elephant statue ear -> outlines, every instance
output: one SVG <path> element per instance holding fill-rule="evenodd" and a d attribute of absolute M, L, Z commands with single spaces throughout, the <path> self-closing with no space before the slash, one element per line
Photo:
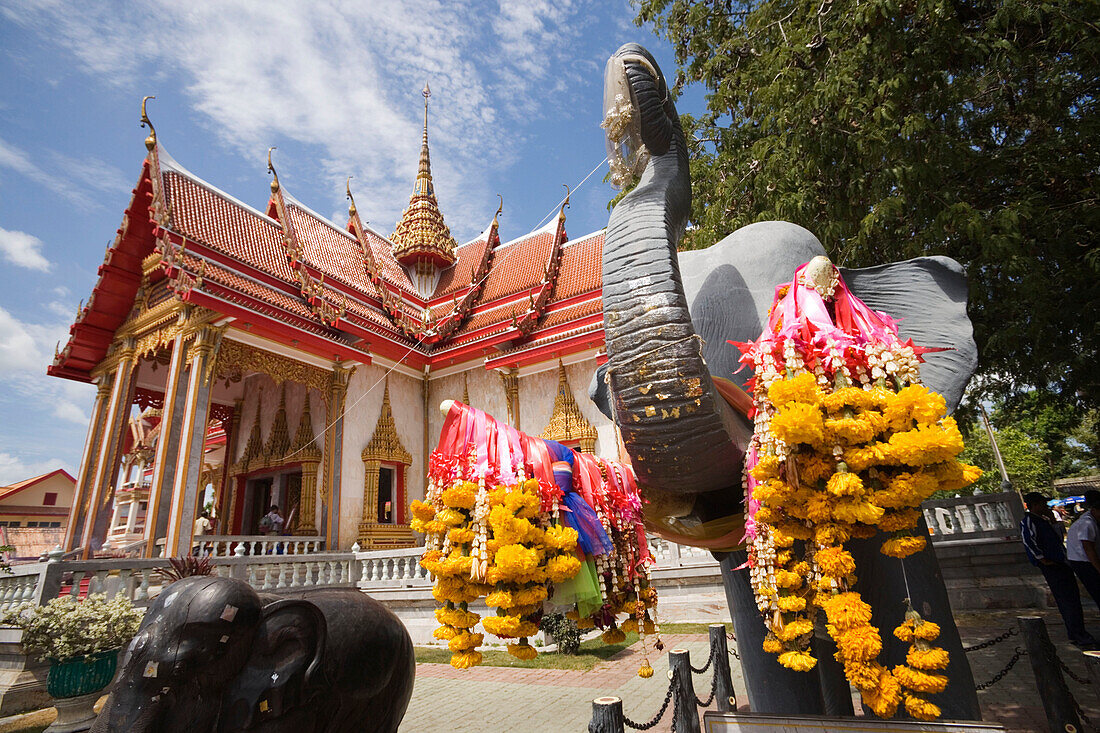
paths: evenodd
<path fill-rule="evenodd" d="M 973 336 L 973 328 L 966 311 L 968 287 L 964 268 L 956 261 L 947 257 L 933 256 L 859 269 L 841 269 L 842 276 L 852 293 L 873 309 L 888 314 L 898 322 L 900 336 L 919 346 L 946 350 L 924 354 L 925 363 L 921 365 L 921 380 L 930 389 L 943 395 L 951 412 L 956 407 L 977 364 L 977 349 Z"/>
<path fill-rule="evenodd" d="M 323 665 L 327 634 L 327 623 L 320 609 L 307 601 L 295 599 L 281 599 L 265 606 L 247 663 L 225 694 L 222 721 L 229 724 L 228 729 L 246 729 L 267 720 L 276 719 L 308 703 L 311 689 L 323 682 L 324 670 Z"/>

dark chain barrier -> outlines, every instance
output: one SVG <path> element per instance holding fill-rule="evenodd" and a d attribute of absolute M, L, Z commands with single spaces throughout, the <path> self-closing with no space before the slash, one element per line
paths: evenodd
<path fill-rule="evenodd" d="M 712 645 L 710 651 L 710 655 L 705 665 L 701 668 L 696 668 L 691 665 L 691 671 L 696 674 L 705 674 L 710 667 L 714 659 L 715 655 L 715 650 Z"/>
<path fill-rule="evenodd" d="M 663 717 L 672 699 L 675 691 L 679 684 L 679 678 L 678 674 L 674 674 L 667 691 L 666 696 L 662 705 L 654 717 L 649 721 L 645 723 L 637 723 L 628 718 L 624 714 L 623 719 L 624 724 L 629 728 L 636 730 L 643 731 L 651 729 L 657 725 Z"/>
<path fill-rule="evenodd" d="M 727 640 L 734 641 L 734 647 L 729 650 L 729 655 L 740 661 L 741 658 L 736 646 L 737 642 L 735 635 L 731 633 L 726 633 Z"/>
<path fill-rule="evenodd" d="M 718 673 L 717 669 L 712 677 L 712 681 L 710 694 L 706 701 L 701 701 L 696 695 L 695 699 L 696 705 L 701 708 L 708 708 L 714 700 L 716 695 L 718 684 Z"/>
<path fill-rule="evenodd" d="M 1056 655 L 1056 660 L 1064 673 L 1075 681 L 1081 684 L 1090 684 L 1091 680 L 1088 676 L 1084 677 L 1080 677 L 1069 668 L 1060 657 Z"/>
<path fill-rule="evenodd" d="M 1082 678 L 1077 675 L 1064 663 L 1053 644 L 1048 644 L 1050 645 L 1046 648 L 1048 660 L 1056 662 L 1063 672 L 1078 683 L 1085 684 L 1090 684 L 1089 678 Z M 1088 716 L 1083 711 L 1079 701 L 1066 684 L 1065 689 L 1072 703 L 1076 713 L 1081 721 L 1088 729 L 1097 730 L 1097 728 Z"/>
<path fill-rule="evenodd" d="M 963 651 L 967 653 L 991 647 L 1008 639 L 1018 633 L 1018 627 L 1010 627 L 1008 630 L 996 637 L 969 647 L 964 647 Z"/>
<path fill-rule="evenodd" d="M 1013 668 L 1022 656 L 1026 655 L 1027 652 L 1019 647 L 1016 647 L 1012 657 L 1004 668 L 987 682 L 975 686 L 976 691 L 981 691 L 989 688 L 997 683 L 1007 675 L 1009 671 Z"/>

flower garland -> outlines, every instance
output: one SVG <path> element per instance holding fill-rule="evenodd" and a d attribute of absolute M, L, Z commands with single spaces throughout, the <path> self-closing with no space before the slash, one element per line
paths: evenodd
<path fill-rule="evenodd" d="M 902 626 L 924 645 L 911 652 L 907 665 L 888 669 L 878 662 L 883 640 L 871 621 L 871 608 L 853 588 L 857 581 L 855 560 L 845 546 L 850 538 L 869 538 L 881 531 L 891 534 L 881 547 L 882 554 L 903 559 L 926 548 L 927 538 L 913 533 L 920 521 L 919 504 L 937 490 L 957 490 L 975 481 L 982 472 L 956 460 L 964 445 L 954 419 L 946 415 L 946 400 L 918 383 L 921 354 L 931 351 L 901 340 L 891 317 L 870 309 L 851 294 L 835 267 L 822 257 L 797 269 L 794 280 L 777 288 L 767 327 L 757 342 L 740 345 L 743 363 L 753 366 L 754 433 L 746 458 L 745 483 L 751 582 L 768 631 L 763 647 L 786 667 L 806 672 L 817 664 L 809 649 L 816 616 L 823 612 L 848 680 L 859 690 L 866 705 L 881 717 L 892 717 L 902 702 L 913 717 L 936 718 L 940 710 L 916 693 L 942 692 L 948 679 L 928 671 L 947 667 L 947 652 L 927 646 L 934 624 Z"/>
<path fill-rule="evenodd" d="M 462 403 L 454 402 L 448 413 L 437 450 L 431 456 L 425 501 L 412 502 L 412 529 L 427 536 L 421 563 L 435 578 L 433 597 L 443 605 L 434 614 L 441 625 L 433 635 L 447 641 L 452 653 L 451 664 L 459 669 L 479 665 L 484 634 L 472 631 L 479 623 L 483 631 L 508 641 L 507 652 L 520 659 L 533 659 L 538 653 L 527 639 L 537 632 L 546 602 L 565 606 L 580 628 L 602 627 L 605 643 L 620 643 L 628 630 L 642 635 L 658 633 L 655 611 L 658 596 L 648 583 L 648 567 L 653 561 L 646 546 L 639 493 L 629 467 L 572 451 L 560 444 L 529 437 Z M 577 581 L 586 565 L 592 568 L 590 587 L 570 591 L 564 589 Z M 494 614 L 484 618 L 468 609 L 468 605 L 481 597 Z M 624 613 L 632 617 L 619 625 L 616 615 Z M 643 677 L 648 659 L 639 671 Z"/>

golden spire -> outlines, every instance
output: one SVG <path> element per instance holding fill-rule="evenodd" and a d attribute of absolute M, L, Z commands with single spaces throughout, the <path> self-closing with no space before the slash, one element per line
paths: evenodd
<path fill-rule="evenodd" d="M 405 210 L 391 237 L 394 247 L 394 256 L 409 267 L 419 261 L 427 260 L 434 261 L 437 266 L 446 267 L 454 262 L 456 244 L 445 223 L 434 193 L 434 186 L 431 175 L 428 139 L 428 98 L 432 95 L 426 83 L 422 93 L 424 97 L 424 122 L 422 142 L 417 175 L 409 205 Z"/>

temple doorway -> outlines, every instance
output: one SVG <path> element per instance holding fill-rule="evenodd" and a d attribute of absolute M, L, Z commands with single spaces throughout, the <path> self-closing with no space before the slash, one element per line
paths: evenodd
<path fill-rule="evenodd" d="M 245 482 L 244 499 L 245 512 L 242 518 L 241 533 L 247 535 L 261 535 L 260 523 L 272 505 L 278 506 L 280 514 L 284 519 L 283 534 L 291 534 L 298 524 L 302 482 L 302 472 L 300 466 L 289 470 L 249 477 Z"/>

